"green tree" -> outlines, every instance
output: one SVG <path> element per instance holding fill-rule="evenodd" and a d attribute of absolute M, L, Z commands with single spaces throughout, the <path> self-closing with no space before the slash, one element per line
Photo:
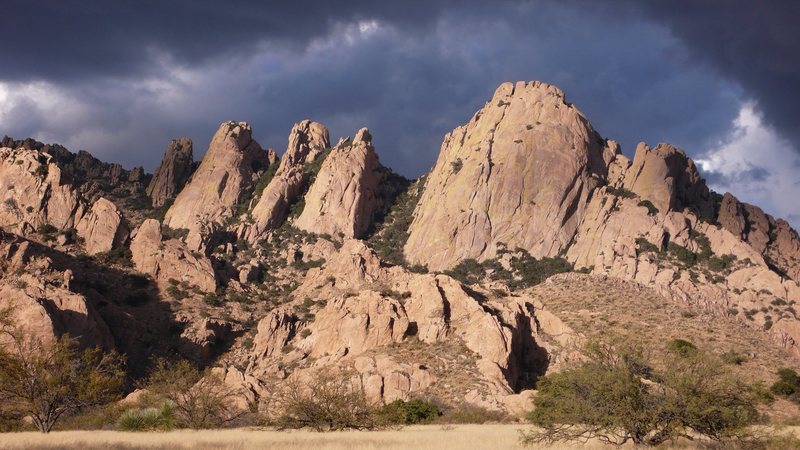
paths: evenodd
<path fill-rule="evenodd" d="M 632 346 L 593 344 L 587 350 L 590 359 L 580 366 L 544 377 L 537 386 L 539 390 L 534 402 L 535 409 L 529 414 L 529 419 L 537 428 L 522 435 L 525 443 L 552 443 L 560 441 L 587 441 L 594 438 L 606 443 L 621 445 L 629 441 L 642 445 L 656 445 L 678 437 L 700 436 L 717 441 L 748 438 L 747 428 L 757 421 L 756 398 L 749 388 L 738 381 L 719 359 L 698 349 L 684 354 L 672 353 L 662 372 L 650 369 L 649 359 L 642 350 Z"/>

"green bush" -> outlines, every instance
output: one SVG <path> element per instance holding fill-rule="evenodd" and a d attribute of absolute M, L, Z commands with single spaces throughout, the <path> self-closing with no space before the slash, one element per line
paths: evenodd
<path fill-rule="evenodd" d="M 626 198 L 632 198 L 637 197 L 635 193 L 627 189 L 623 188 L 616 188 L 609 186 L 607 188 L 607 192 L 612 195 L 619 197 Z"/>
<path fill-rule="evenodd" d="M 776 371 L 779 378 L 770 388 L 771 392 L 778 395 L 790 398 L 792 400 L 800 403 L 800 377 L 795 370 L 787 368 L 783 368 Z"/>
<path fill-rule="evenodd" d="M 674 356 L 666 362 L 664 371 L 656 373 L 644 369 L 651 365 L 640 348 L 627 346 L 596 345 L 587 349 L 590 360 L 577 367 L 546 376 L 537 383 L 538 393 L 534 400 L 534 409 L 527 417 L 538 428 L 523 434 L 524 443 L 547 443 L 581 441 L 596 439 L 602 442 L 620 445 L 630 441 L 637 445 L 656 445 L 681 437 L 692 439 L 702 437 L 720 442 L 733 442 L 751 438 L 749 429 L 760 418 L 756 407 L 758 400 L 752 387 L 744 385 L 715 357 L 697 350 L 686 356 Z"/>
<path fill-rule="evenodd" d="M 653 216 L 657 215 L 659 213 L 659 209 L 650 201 L 648 200 L 642 200 L 636 205 L 638 206 L 647 208 L 648 212 L 648 215 Z"/>
<path fill-rule="evenodd" d="M 437 405 L 417 399 L 413 399 L 408 401 L 397 400 L 385 405 L 377 411 L 376 418 L 379 423 L 391 425 L 407 425 L 430 422 L 441 414 Z"/>
<path fill-rule="evenodd" d="M 668 349 L 673 353 L 682 357 L 688 356 L 696 351 L 697 347 L 692 343 L 686 340 L 682 339 L 674 339 L 668 343 Z"/>

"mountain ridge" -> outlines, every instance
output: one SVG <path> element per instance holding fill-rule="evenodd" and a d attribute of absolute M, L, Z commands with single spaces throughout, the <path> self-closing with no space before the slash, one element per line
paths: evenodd
<path fill-rule="evenodd" d="M 793 306 L 800 302 L 800 238 L 789 224 L 729 195 L 712 193 L 686 152 L 668 144 L 639 144 L 632 159 L 622 154 L 616 142 L 603 138 L 558 87 L 537 81 L 502 84 L 468 123 L 446 134 L 435 167 L 413 184 L 382 166 L 366 128 L 331 147 L 327 127 L 306 119 L 293 127 L 283 156 L 258 145 L 247 122 L 223 122 L 198 166 L 193 161 L 191 140 L 172 141 L 155 176 L 79 157 L 60 147 L 6 138 L 0 151 L 0 247 L 7 260 L 0 275 L 0 287 L 9 293 L 3 301 L 20 307 L 18 321 L 40 335 L 77 334 L 83 344 L 115 348 L 132 355 L 132 375 L 146 370 L 146 355 L 180 355 L 201 365 L 221 367 L 228 382 L 243 386 L 252 398 L 267 403 L 271 386 L 288 378 L 307 379 L 323 368 L 349 369 L 371 398 L 384 402 L 422 395 L 520 414 L 528 405 L 538 377 L 577 358 L 568 347 L 587 335 L 557 317 L 557 308 L 527 291 L 545 279 L 587 290 L 591 280 L 620 280 L 648 290 L 676 310 L 695 307 L 762 343 L 769 339 L 790 365 L 799 366 L 800 321 Z M 584 272 L 573 276 L 549 276 L 568 270 Z M 26 274 L 24 285 L 15 281 L 15 271 Z M 625 284 L 621 296 L 636 290 Z M 594 307 L 588 292 L 585 309 Z"/>

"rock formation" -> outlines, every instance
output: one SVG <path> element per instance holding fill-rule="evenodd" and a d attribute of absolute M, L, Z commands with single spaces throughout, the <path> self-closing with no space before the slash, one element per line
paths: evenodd
<path fill-rule="evenodd" d="M 410 230 L 405 252 L 411 262 L 427 265 L 432 270 L 447 268 L 466 258 L 483 258 L 495 256 L 498 242 L 529 249 L 534 256 L 556 255 L 567 247 L 581 219 L 589 196 L 599 177 L 605 177 L 607 162 L 612 158 L 611 151 L 579 111 L 566 101 L 563 93 L 556 87 L 538 82 L 505 83 L 498 88 L 489 102 L 464 126 L 457 128 L 446 135 L 437 162 L 429 175 Z"/>
<path fill-rule="evenodd" d="M 213 292 L 216 287 L 216 277 L 210 261 L 205 257 L 189 251 L 181 241 L 176 239 L 162 241 L 161 225 L 156 219 L 148 219 L 140 226 L 131 242 L 131 249 L 133 262 L 138 271 L 152 276 L 164 289 L 171 285 L 170 280 L 187 283 L 205 292 Z"/>
<path fill-rule="evenodd" d="M 77 234 L 84 239 L 87 253 L 92 254 L 109 251 L 113 248 L 123 246 L 129 237 L 129 231 L 126 222 L 117 208 L 113 203 L 104 198 L 99 198 L 92 206 L 91 210 L 76 225 Z"/>
<path fill-rule="evenodd" d="M 0 226 L 13 230 L 22 235 L 27 235 L 43 226 L 50 226 L 63 231 L 74 228 L 79 236 L 85 240 L 86 251 L 91 254 L 107 251 L 124 244 L 128 236 L 127 225 L 121 213 L 113 203 L 101 197 L 90 207 L 82 196 L 68 184 L 63 182 L 59 166 L 53 162 L 50 155 L 35 150 L 2 148 L 0 154 L 0 196 L 4 199 L 0 209 Z"/>
<path fill-rule="evenodd" d="M 367 129 L 360 129 L 352 141 L 334 147 L 324 161 L 319 173 L 305 197 L 305 208 L 294 224 L 299 228 L 314 233 L 336 236 L 340 234 L 349 238 L 361 238 L 370 226 L 376 209 L 380 206 L 379 186 L 383 178 L 379 161 L 371 142 L 371 136 Z"/>
<path fill-rule="evenodd" d="M 152 179 L 146 189 L 146 193 L 151 198 L 153 206 L 157 207 L 161 206 L 169 199 L 173 199 L 181 190 L 189 179 L 194 168 L 192 141 L 188 138 L 181 138 L 170 142 L 161 162 L 154 172 Z"/>
<path fill-rule="evenodd" d="M 699 216 L 709 219 L 713 217 L 713 203 L 708 189 L 698 172 L 692 160 L 688 158 L 683 151 L 668 144 L 660 144 L 651 150 L 643 141 L 637 147 L 631 167 L 627 171 L 623 187 L 639 195 L 641 199 L 650 201 L 661 211 L 681 211 L 686 207 L 692 207 Z"/>
<path fill-rule="evenodd" d="M 226 218 L 234 215 L 237 206 L 253 188 L 255 173 L 268 167 L 268 155 L 251 136 L 251 126 L 243 122 L 224 122 L 215 134 L 201 163 L 193 175 L 191 180 L 177 196 L 173 205 L 167 212 L 164 223 L 173 229 L 190 228 L 198 221 L 222 222 Z"/>
<path fill-rule="evenodd" d="M 768 262 L 787 276 L 796 281 L 800 281 L 800 238 L 795 230 L 793 230 L 785 220 L 774 218 L 766 214 L 758 207 L 741 202 L 729 193 L 724 193 L 720 205 L 717 219 L 720 225 L 737 237 L 745 241 L 757 252 L 767 258 Z"/>
<path fill-rule="evenodd" d="M 251 213 L 254 222 L 244 234 L 253 241 L 261 237 L 268 230 L 279 225 L 285 219 L 289 207 L 300 195 L 310 175 L 304 168 L 308 164 L 314 161 L 330 147 L 328 132 L 327 128 L 320 124 L 309 120 L 305 120 L 293 126 L 289 138 L 288 147 L 273 178 L 261 194 Z"/>

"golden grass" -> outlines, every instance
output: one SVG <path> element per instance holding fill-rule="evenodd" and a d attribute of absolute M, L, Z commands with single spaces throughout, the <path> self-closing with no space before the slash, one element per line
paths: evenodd
<path fill-rule="evenodd" d="M 403 449 L 426 449 L 439 450 L 462 449 L 541 449 L 576 448 L 568 446 L 538 447 L 523 447 L 519 441 L 519 430 L 526 429 L 526 425 L 491 424 L 487 425 L 456 425 L 452 426 L 430 425 L 409 427 L 399 430 L 375 431 L 351 431 L 320 433 L 305 430 L 293 431 L 256 430 L 246 429 L 213 430 L 136 433 L 109 431 L 73 431 L 53 432 L 47 435 L 35 432 L 27 432 L 0 434 L 0 448 L 9 450 L 22 449 L 73 449 L 90 450 L 111 448 L 128 450 L 137 449 L 222 449 L 230 450 L 263 449 L 287 450 L 304 449 L 343 450 L 370 449 L 380 450 Z M 577 447 L 586 450 L 608 448 L 598 444 Z"/>
<path fill-rule="evenodd" d="M 71 449 L 89 450 L 112 449 L 132 450 L 137 449 L 196 449 L 237 450 L 264 449 L 285 450 L 308 449 L 337 450 L 362 450 L 423 449 L 440 450 L 465 449 L 509 449 L 552 450 L 556 449 L 609 450 L 617 447 L 594 443 L 583 445 L 522 446 L 519 441 L 519 431 L 529 428 L 523 424 L 491 424 L 487 425 L 428 425 L 407 427 L 399 430 L 373 431 L 349 431 L 322 433 L 305 430 L 284 431 L 247 429 L 209 430 L 185 430 L 166 432 L 68 431 L 53 432 L 46 435 L 36 432 L 25 432 L 0 434 L 0 448 L 4 450 L 34 449 L 38 450 Z M 800 427 L 783 427 L 766 434 L 798 436 Z M 673 446 L 658 448 L 697 449 L 698 445 L 688 442 L 684 442 Z"/>

